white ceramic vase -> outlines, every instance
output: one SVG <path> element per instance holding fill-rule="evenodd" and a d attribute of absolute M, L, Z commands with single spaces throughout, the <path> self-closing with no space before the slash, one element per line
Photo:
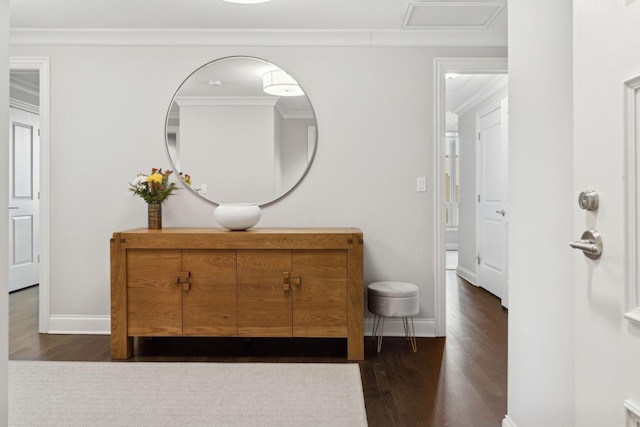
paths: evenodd
<path fill-rule="evenodd" d="M 240 203 L 236 204 L 220 204 L 214 211 L 214 218 L 221 226 L 230 230 L 237 231 L 246 230 L 256 225 L 261 217 L 261 210 L 259 206 L 255 204 L 249 204 Z"/>

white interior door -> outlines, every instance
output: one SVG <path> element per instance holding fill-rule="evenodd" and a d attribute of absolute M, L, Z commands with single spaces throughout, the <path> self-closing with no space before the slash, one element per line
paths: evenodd
<path fill-rule="evenodd" d="M 477 228 L 478 256 L 478 284 L 503 300 L 502 304 L 506 306 L 507 270 L 507 139 L 505 115 L 507 111 L 507 100 L 505 100 L 479 112 L 477 121 L 478 151 L 478 224 Z"/>
<path fill-rule="evenodd" d="M 575 357 L 576 425 L 584 427 L 609 426 L 640 426 L 640 192 L 640 55 L 640 0 L 612 1 L 582 0 L 573 4 L 574 64 L 573 68 L 574 130 L 573 146 L 574 158 L 574 216 L 573 239 L 578 241 L 585 230 L 593 228 L 601 234 L 603 242 L 602 256 L 596 261 L 585 257 L 580 250 L 573 249 L 574 297 L 575 334 Z M 593 211 L 579 210 L 577 199 L 580 191 L 592 189 L 599 193 L 599 207 Z M 607 35 L 609 42 L 602 43 L 597 34 Z"/>
<path fill-rule="evenodd" d="M 39 117 L 34 114 L 10 107 L 9 191 L 9 292 L 39 283 L 39 168 L 38 162 L 39 156 Z"/>

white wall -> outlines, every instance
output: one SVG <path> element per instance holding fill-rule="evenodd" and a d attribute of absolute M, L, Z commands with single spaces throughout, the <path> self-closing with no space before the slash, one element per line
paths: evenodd
<path fill-rule="evenodd" d="M 222 203 L 240 203 L 261 202 L 272 199 L 275 191 L 273 178 L 275 154 L 274 109 L 273 105 L 186 105 L 182 104 L 180 108 L 180 159 L 182 172 L 190 174 L 194 187 L 198 188 L 203 184 L 207 185 L 210 198 Z"/>
<path fill-rule="evenodd" d="M 476 135 L 477 129 L 477 113 L 482 109 L 507 97 L 507 89 L 504 88 L 492 94 L 472 108 L 459 115 L 458 120 L 460 179 L 459 224 L 458 247 L 458 272 L 467 280 L 476 283 L 477 265 L 476 257 L 477 251 L 477 189 L 476 183 L 477 165 L 477 139 Z"/>
<path fill-rule="evenodd" d="M 174 92 L 188 74 L 208 61 L 231 55 L 257 56 L 274 63 L 295 75 L 313 103 L 318 123 L 318 146 L 315 159 L 304 181 L 284 199 L 264 208 L 259 226 L 353 226 L 362 228 L 365 238 L 365 282 L 389 279 L 413 282 L 420 287 L 420 315 L 416 322 L 419 333 L 433 334 L 434 302 L 434 211 L 434 188 L 423 194 L 415 191 L 416 176 L 427 176 L 430 184 L 436 180 L 429 165 L 433 165 L 434 57 L 448 56 L 505 56 L 505 48 L 269 47 L 264 48 L 87 46 L 12 46 L 11 56 L 46 56 L 51 57 L 51 316 L 70 316 L 80 324 L 86 316 L 104 316 L 105 331 L 109 331 L 109 239 L 114 231 L 146 226 L 146 205 L 127 190 L 129 182 L 139 173 L 151 167 L 168 167 L 169 163 L 164 144 L 164 118 Z M 181 191 L 165 203 L 163 225 L 215 227 L 214 206 L 195 197 L 189 191 Z"/>
<path fill-rule="evenodd" d="M 565 249 L 573 237 L 573 214 L 577 197 L 572 191 L 572 4 L 571 0 L 511 0 L 509 4 L 509 131 L 510 186 L 509 263 L 509 317 L 508 418 L 505 424 L 520 427 L 561 427 L 574 426 L 574 387 L 572 260 L 575 253 Z"/>
<path fill-rule="evenodd" d="M 299 177 L 303 175 L 308 165 L 309 144 L 308 143 L 308 127 L 316 125 L 312 119 L 284 119 L 282 122 L 282 132 L 280 138 L 281 146 L 280 157 L 282 172 L 282 189 L 287 190 L 293 187 L 296 183 Z"/>
<path fill-rule="evenodd" d="M 9 164 L 8 159 L 9 125 L 9 0 L 0 0 L 0 151 L 0 170 L 7 171 Z M 8 303 L 8 247 L 5 243 L 0 248 L 0 372 L 0 425 L 8 425 L 8 412 L 7 405 L 8 395 L 7 391 L 8 383 L 7 375 L 8 353 L 8 320 L 9 316 Z M 0 208 L 0 242 L 8 242 L 8 211 Z M 4 185 L 0 187 L 0 200 L 8 200 L 8 186 Z"/>

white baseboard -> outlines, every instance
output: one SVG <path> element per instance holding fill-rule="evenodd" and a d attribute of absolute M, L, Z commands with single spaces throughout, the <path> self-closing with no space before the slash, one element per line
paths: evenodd
<path fill-rule="evenodd" d="M 53 315 L 49 317 L 49 334 L 76 334 L 99 335 L 109 335 L 111 332 L 111 323 L 109 315 L 97 316 L 69 315 Z"/>
<path fill-rule="evenodd" d="M 110 316 L 106 315 L 102 316 L 60 315 L 54 315 L 49 317 L 49 334 L 68 334 L 109 335 L 111 332 L 111 325 Z M 414 326 L 416 337 L 435 337 L 435 319 L 414 319 Z M 401 318 L 386 318 L 384 326 L 384 336 L 404 336 L 404 326 Z M 364 334 L 370 337 L 373 325 L 373 318 L 369 317 L 364 319 Z"/>
<path fill-rule="evenodd" d="M 435 337 L 435 319 L 414 319 L 414 328 L 416 337 Z M 385 318 L 383 334 L 386 336 L 400 336 L 404 337 L 405 333 L 402 318 Z M 365 336 L 372 336 L 373 321 L 373 317 L 366 317 L 364 321 Z"/>
<path fill-rule="evenodd" d="M 478 286 L 475 273 L 458 265 L 456 270 L 456 274 L 473 285 Z"/>
<path fill-rule="evenodd" d="M 54 315 L 49 317 L 49 334 L 68 334 L 109 335 L 111 332 L 111 325 L 110 316 L 106 315 L 102 316 L 60 315 Z M 414 319 L 414 326 L 416 337 L 435 337 L 435 319 Z M 384 336 L 404 336 L 404 326 L 401 318 L 386 318 L 384 326 Z M 365 335 L 370 336 L 373 325 L 373 318 L 369 317 L 364 319 L 364 323 Z"/>
<path fill-rule="evenodd" d="M 517 427 L 515 423 L 511 419 L 508 415 L 506 415 L 502 423 L 502 427 Z"/>

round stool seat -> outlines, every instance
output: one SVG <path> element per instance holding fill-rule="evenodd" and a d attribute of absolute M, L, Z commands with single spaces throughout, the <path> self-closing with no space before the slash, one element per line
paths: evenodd
<path fill-rule="evenodd" d="M 372 283 L 368 285 L 368 307 L 369 311 L 375 314 L 386 317 L 410 317 L 419 314 L 418 287 L 412 283 L 388 281 L 381 281 Z"/>

